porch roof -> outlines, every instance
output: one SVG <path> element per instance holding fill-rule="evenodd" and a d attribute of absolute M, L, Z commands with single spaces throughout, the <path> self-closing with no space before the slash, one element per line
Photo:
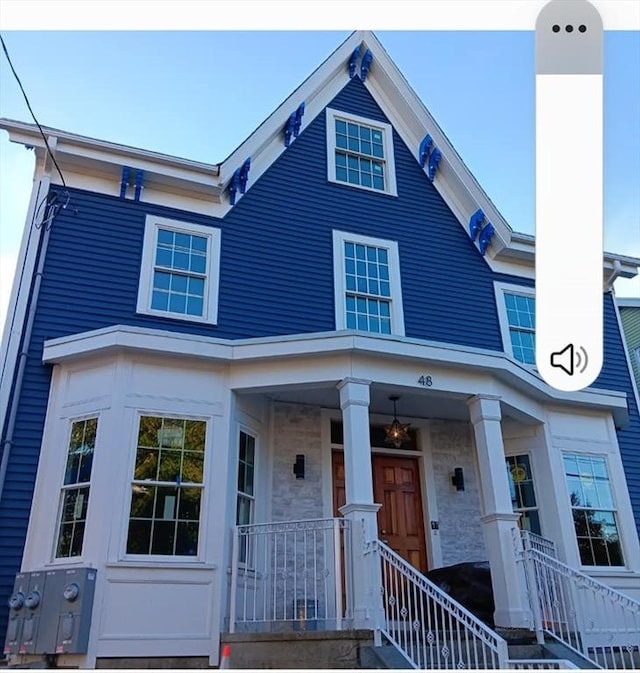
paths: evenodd
<path fill-rule="evenodd" d="M 137 353 L 173 359 L 177 358 L 231 365 L 230 385 L 234 390 L 254 391 L 274 389 L 284 386 L 314 386 L 336 382 L 347 376 L 370 378 L 377 368 L 381 378 L 374 379 L 398 387 L 419 389 L 418 376 L 432 373 L 434 384 L 429 391 L 456 396 L 471 396 L 479 393 L 498 395 L 517 409 L 539 421 L 545 420 L 528 402 L 547 405 L 569 406 L 611 413 L 618 428 L 629 422 L 625 393 L 589 388 L 576 392 L 559 391 L 547 385 L 534 369 L 521 363 L 504 353 L 489 350 L 395 336 L 363 334 L 347 330 L 343 331 L 231 340 L 122 325 L 110 327 L 45 341 L 43 352 L 43 363 L 57 364 L 119 353 Z"/>

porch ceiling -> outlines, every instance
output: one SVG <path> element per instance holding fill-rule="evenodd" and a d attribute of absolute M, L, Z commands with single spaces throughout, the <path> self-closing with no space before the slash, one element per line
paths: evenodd
<path fill-rule="evenodd" d="M 370 388 L 370 414 L 393 417 L 393 405 L 389 399 L 389 395 L 398 395 L 397 412 L 400 419 L 405 417 L 418 419 L 470 421 L 467 399 L 471 396 L 426 390 L 419 390 L 373 383 Z M 331 409 L 340 409 L 339 393 L 335 386 L 323 386 L 295 387 L 283 386 L 259 393 L 239 393 L 245 396 L 265 396 L 276 402 L 311 405 Z M 536 421 L 503 402 L 502 407 L 503 418 L 510 418 L 519 422 L 532 423 Z"/>

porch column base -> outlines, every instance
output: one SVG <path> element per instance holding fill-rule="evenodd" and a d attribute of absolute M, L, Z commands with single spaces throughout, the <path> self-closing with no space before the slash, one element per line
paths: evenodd
<path fill-rule="evenodd" d="M 509 628 L 532 628 L 531 613 L 524 606 L 524 597 L 526 593 L 526 585 L 523 565 L 516 563 L 516 547 L 520 533 L 517 524 L 520 514 L 511 512 L 506 513 L 494 513 L 481 517 L 488 552 L 495 605 L 494 620 L 495 626 Z"/>
<path fill-rule="evenodd" d="M 382 581 L 379 557 L 371 551 L 369 543 L 378 538 L 377 525 L 377 513 L 382 505 L 374 503 L 348 503 L 339 509 L 343 516 L 351 522 L 351 564 L 348 558 L 346 566 L 350 568 L 353 628 L 374 629 L 378 628 L 383 624 Z"/>

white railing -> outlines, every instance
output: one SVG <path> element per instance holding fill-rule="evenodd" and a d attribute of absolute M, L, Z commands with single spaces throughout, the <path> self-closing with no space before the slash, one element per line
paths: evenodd
<path fill-rule="evenodd" d="M 523 557 L 531 606 L 538 635 L 549 634 L 596 666 L 611 669 L 640 669 L 640 603 L 583 573 L 568 566 L 535 548 L 525 535 Z"/>
<path fill-rule="evenodd" d="M 350 627 L 351 545 L 349 521 L 341 518 L 282 522 L 275 522 L 236 526 L 233 545 L 230 602 L 230 632 L 253 632 L 279 630 L 339 630 Z"/>
<path fill-rule="evenodd" d="M 522 530 L 521 535 L 524 545 L 536 550 L 553 558 L 557 558 L 555 543 L 553 541 L 526 530 Z"/>
<path fill-rule="evenodd" d="M 397 648 L 413 668 L 457 669 L 462 668 L 482 669 L 505 668 L 508 656 L 506 641 L 480 621 L 471 613 L 431 582 L 381 541 L 376 540 L 370 543 L 370 552 L 378 555 L 381 563 L 384 623 L 380 628 L 387 640 Z"/>

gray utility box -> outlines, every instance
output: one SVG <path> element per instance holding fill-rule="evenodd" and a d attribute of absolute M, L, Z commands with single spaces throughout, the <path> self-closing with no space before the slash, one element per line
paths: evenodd
<path fill-rule="evenodd" d="M 18 573 L 15 578 L 13 591 L 8 602 L 10 612 L 4 649 L 4 654 L 18 654 L 22 637 L 23 625 L 27 610 L 25 606 L 25 600 L 28 593 L 30 577 L 30 573 Z"/>
<path fill-rule="evenodd" d="M 68 568 L 17 574 L 13 594 L 9 601 L 10 612 L 8 629 L 4 650 L 4 654 L 32 654 L 85 653 L 87 649 L 96 577 L 96 569 L 86 568 Z"/>
<path fill-rule="evenodd" d="M 38 632 L 42 617 L 42 608 L 44 597 L 45 584 L 46 580 L 44 572 L 33 572 L 29 574 L 29 581 L 24 608 L 24 617 L 22 627 L 22 632 L 18 650 L 18 654 L 32 654 L 37 652 L 36 647 L 36 641 Z"/>
<path fill-rule="evenodd" d="M 96 570 L 89 568 L 77 568 L 64 571 L 58 571 L 63 573 L 62 589 L 59 604 L 55 645 L 55 653 L 87 653 L 96 580 Z"/>

